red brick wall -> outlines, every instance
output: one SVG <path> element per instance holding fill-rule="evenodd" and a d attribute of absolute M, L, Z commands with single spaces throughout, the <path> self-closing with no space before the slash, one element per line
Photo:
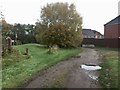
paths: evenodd
<path fill-rule="evenodd" d="M 119 25 L 117 24 L 113 25 L 104 26 L 104 38 L 116 38 L 120 37 L 120 23 Z"/>

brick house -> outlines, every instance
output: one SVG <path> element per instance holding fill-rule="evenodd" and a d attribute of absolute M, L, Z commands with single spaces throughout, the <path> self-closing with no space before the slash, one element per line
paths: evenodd
<path fill-rule="evenodd" d="M 104 38 L 120 38 L 120 15 L 118 16 L 112 20 L 105 24 L 104 25 Z"/>
<path fill-rule="evenodd" d="M 87 29 L 83 29 L 82 32 L 84 38 L 94 38 L 99 39 L 103 38 L 103 35 L 99 32 L 95 30 Z"/>
<path fill-rule="evenodd" d="M 95 30 L 91 30 L 94 32 L 96 40 L 97 39 L 103 39 L 104 37 L 101 33 Z"/>

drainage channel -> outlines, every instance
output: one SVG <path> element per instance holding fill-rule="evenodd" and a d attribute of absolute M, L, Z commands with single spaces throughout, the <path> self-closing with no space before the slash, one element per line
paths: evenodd
<path fill-rule="evenodd" d="M 80 66 L 80 68 L 90 72 L 88 74 L 88 75 L 91 79 L 99 81 L 98 80 L 98 75 L 94 74 L 96 73 L 92 71 L 101 70 L 99 69 L 103 68 L 97 65 L 88 64 L 84 64 Z"/>

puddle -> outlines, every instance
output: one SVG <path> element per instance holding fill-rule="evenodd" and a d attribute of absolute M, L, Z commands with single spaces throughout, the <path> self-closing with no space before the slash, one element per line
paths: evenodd
<path fill-rule="evenodd" d="M 74 56 L 74 58 L 81 58 L 81 56 Z"/>
<path fill-rule="evenodd" d="M 98 80 L 98 76 L 95 76 L 90 74 L 88 75 L 91 79 L 99 81 Z"/>
<path fill-rule="evenodd" d="M 98 70 L 102 68 L 102 67 L 95 65 L 81 65 L 80 68 L 87 70 Z"/>
<path fill-rule="evenodd" d="M 98 81 L 98 76 L 100 75 L 96 75 L 98 74 L 94 71 L 97 70 L 98 70 L 102 68 L 103 67 L 101 67 L 97 65 L 88 64 L 84 64 L 79 67 L 83 69 L 88 71 L 86 71 L 88 75 L 88 77 L 89 77 L 94 80 Z"/>

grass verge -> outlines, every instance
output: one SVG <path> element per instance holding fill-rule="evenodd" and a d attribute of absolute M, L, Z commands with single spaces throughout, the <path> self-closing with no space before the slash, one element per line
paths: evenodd
<path fill-rule="evenodd" d="M 102 65 L 101 63 L 102 69 L 100 71 L 100 76 L 99 80 L 101 85 L 105 88 L 114 88 L 112 89 L 116 88 L 120 88 L 120 85 L 117 83 L 119 83 L 118 72 L 119 68 L 118 70 L 118 53 L 117 49 L 113 49 L 103 48 L 97 48 L 97 50 L 98 50 L 101 55 L 102 53 L 103 58 L 102 59 Z"/>
<path fill-rule="evenodd" d="M 39 71 L 45 69 L 45 68 L 55 64 L 60 61 L 71 57 L 72 56 L 76 55 L 76 54 L 80 53 L 81 49 L 76 48 L 72 49 L 59 49 L 56 53 L 52 54 L 49 54 L 47 53 L 48 49 L 46 48 L 44 48 L 37 44 L 28 44 L 24 45 L 20 45 L 13 47 L 19 50 L 19 52 L 24 52 L 27 47 L 29 51 L 29 54 L 30 58 L 27 58 L 27 59 L 23 57 L 22 58 L 17 56 L 16 58 L 14 54 L 13 54 L 4 58 L 3 58 L 5 62 L 5 60 L 10 61 L 10 63 L 3 65 L 2 72 L 2 84 L 3 88 L 13 88 L 18 86 L 22 84 L 25 80 L 30 79 L 33 75 L 34 74 Z"/>

